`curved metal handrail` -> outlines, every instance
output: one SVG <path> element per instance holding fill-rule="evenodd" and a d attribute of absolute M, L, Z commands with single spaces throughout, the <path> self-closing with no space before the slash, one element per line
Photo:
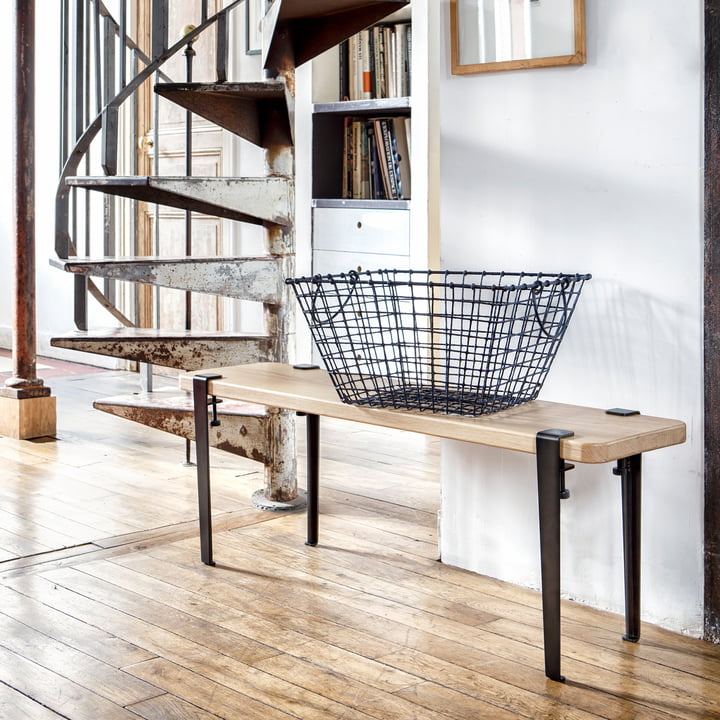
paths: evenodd
<path fill-rule="evenodd" d="M 55 212 L 56 226 L 55 251 L 59 258 L 66 259 L 70 256 L 72 244 L 68 229 L 68 205 L 70 189 L 65 180 L 76 173 L 80 162 L 90 149 L 90 145 L 102 128 L 104 115 L 110 111 L 118 108 L 149 78 L 166 62 L 215 23 L 245 0 L 235 0 L 231 4 L 209 17 L 154 59 L 109 101 L 87 127 L 77 141 L 66 159 L 62 169 L 56 194 Z"/>

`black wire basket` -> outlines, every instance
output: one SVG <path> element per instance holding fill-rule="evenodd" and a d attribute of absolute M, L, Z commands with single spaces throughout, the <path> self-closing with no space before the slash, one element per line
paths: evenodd
<path fill-rule="evenodd" d="M 563 337 L 582 288 L 591 275 L 530 273 L 379 270 L 289 279 L 322 358 L 341 400 L 351 404 L 409 409 L 473 416 L 491 413 L 536 399 Z"/>

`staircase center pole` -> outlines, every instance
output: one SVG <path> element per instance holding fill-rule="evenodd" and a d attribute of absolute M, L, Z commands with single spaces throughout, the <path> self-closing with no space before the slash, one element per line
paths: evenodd
<path fill-rule="evenodd" d="M 34 111 L 35 77 L 35 0 L 15 0 L 14 22 L 15 60 L 15 102 L 13 120 L 14 145 L 13 152 L 13 225 L 15 240 L 13 310 L 13 377 L 6 380 L 0 391 L 0 433 L 21 439 L 55 434 L 55 398 L 50 397 L 50 388 L 44 386 L 43 380 L 36 377 L 36 298 L 35 275 L 35 163 L 34 153 L 35 117 Z"/>
<path fill-rule="evenodd" d="M 297 466 L 295 452 L 295 414 L 272 407 L 269 411 L 269 421 L 267 426 L 268 453 L 271 460 L 265 467 L 265 487 L 253 494 L 253 502 L 256 507 L 275 510 L 291 510 L 306 505 L 306 495 L 299 492 L 297 481 Z M 266 304 L 264 308 L 265 328 L 276 339 L 275 361 L 285 363 L 292 362 L 294 352 L 290 346 L 294 336 L 294 301 L 289 287 L 282 283 L 283 294 L 277 304 Z M 289 145 L 281 128 L 280 118 L 272 117 L 267 118 L 264 130 L 267 143 L 265 158 L 266 169 L 268 176 L 294 177 L 294 148 Z M 295 231 L 294 224 L 288 227 L 272 226 L 267 228 L 267 245 L 271 255 L 282 258 L 284 278 L 294 276 Z M 288 62 L 288 69 L 280 74 L 294 97 L 294 67 Z M 294 199 L 293 195 L 293 224 L 294 220 Z"/>

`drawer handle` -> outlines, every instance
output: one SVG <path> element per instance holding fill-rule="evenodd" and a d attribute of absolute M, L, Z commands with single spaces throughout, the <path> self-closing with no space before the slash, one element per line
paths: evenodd
<path fill-rule="evenodd" d="M 363 222 L 359 221 L 357 223 L 357 228 L 360 229 L 362 228 L 362 223 Z"/>

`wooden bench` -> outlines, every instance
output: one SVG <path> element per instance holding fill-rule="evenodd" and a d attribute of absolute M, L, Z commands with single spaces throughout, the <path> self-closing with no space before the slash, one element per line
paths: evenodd
<path fill-rule="evenodd" d="M 680 421 L 640 415 L 635 411 L 619 409 L 603 410 L 536 400 L 495 414 L 473 417 L 452 416 L 425 412 L 365 407 L 341 403 L 325 370 L 272 363 L 261 363 L 200 371 L 180 378 L 180 388 L 193 392 L 196 428 L 201 557 L 204 563 L 213 565 L 209 473 L 208 428 L 209 404 L 219 397 L 288 409 L 307 416 L 307 545 L 318 544 L 319 440 L 319 417 L 326 416 L 528 453 L 537 455 L 537 468 L 545 670 L 547 677 L 562 682 L 560 670 L 560 500 L 566 496 L 565 473 L 574 463 L 595 463 L 616 462 L 613 472 L 621 477 L 624 548 L 626 641 L 638 641 L 640 632 L 641 453 L 685 442 L 685 424 Z"/>

